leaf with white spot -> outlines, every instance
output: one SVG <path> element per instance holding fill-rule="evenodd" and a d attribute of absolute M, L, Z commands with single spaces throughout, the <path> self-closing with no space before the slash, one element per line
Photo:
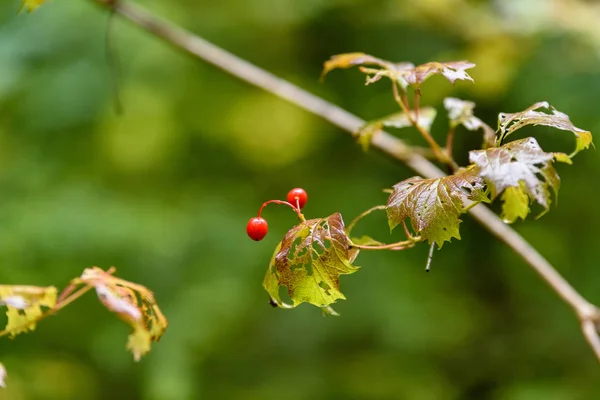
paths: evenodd
<path fill-rule="evenodd" d="M 474 151 L 470 151 L 470 161 L 479 167 L 479 174 L 486 182 L 491 189 L 492 199 L 503 193 L 502 201 L 504 201 L 502 218 L 507 222 L 513 222 L 518 218 L 524 218 L 529 212 L 529 199 L 534 200 L 545 209 L 544 213 L 549 210 L 551 199 L 550 188 L 557 197 L 560 184 L 560 179 L 553 165 L 556 158 L 555 153 L 545 153 L 534 138 L 528 138 L 508 143 L 500 147 Z"/>
<path fill-rule="evenodd" d="M 54 287 L 45 287 L 14 285 L 0 285 L 0 306 L 7 306 L 7 311 L 8 321 L 5 329 L 10 332 L 11 337 L 34 330 L 37 322 L 45 310 L 53 308 L 56 303 L 57 295 L 57 289 Z"/>

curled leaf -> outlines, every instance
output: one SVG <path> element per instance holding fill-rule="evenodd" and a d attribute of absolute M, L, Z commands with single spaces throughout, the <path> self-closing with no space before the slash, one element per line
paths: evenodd
<path fill-rule="evenodd" d="M 450 121 L 450 126 L 454 128 L 460 125 L 471 131 L 476 131 L 481 129 L 483 132 L 483 148 L 493 147 L 495 143 L 495 130 L 485 123 L 480 119 L 474 116 L 473 111 L 475 107 L 475 102 L 467 101 L 456 98 L 449 97 L 444 99 L 444 106 L 448 112 L 448 116 Z"/>
<path fill-rule="evenodd" d="M 357 133 L 358 141 L 361 145 L 364 151 L 367 151 L 374 135 L 380 131 L 384 127 L 403 128 L 412 126 L 411 119 L 413 120 L 417 119 L 417 114 L 412 110 L 410 117 L 404 112 L 398 112 L 369 122 L 359 129 Z M 417 123 L 429 132 L 437 113 L 435 108 L 426 106 L 419 110 Z"/>
<path fill-rule="evenodd" d="M 532 106 L 523 111 L 515 113 L 500 113 L 498 119 L 500 135 L 499 134 L 498 144 L 511 134 L 523 127 L 529 125 L 540 125 L 553 127 L 561 130 L 570 131 L 576 136 L 576 148 L 568 157 L 572 157 L 580 151 L 588 148 L 592 143 L 592 136 L 591 132 L 575 127 L 570 120 L 568 115 L 557 110 L 546 101 L 533 104 Z"/>
<path fill-rule="evenodd" d="M 504 202 L 502 218 L 507 222 L 514 222 L 518 217 L 523 218 L 529 213 L 529 200 L 532 199 L 545 208 L 544 212 L 548 211 L 551 199 L 549 188 L 557 195 L 560 185 L 560 179 L 553 165 L 555 154 L 544 152 L 535 139 L 530 137 L 508 143 L 500 147 L 470 152 L 470 161 L 476 164 L 479 168 L 479 174 L 490 187 L 493 199 L 510 188 L 512 188 L 501 197 Z"/>
<path fill-rule="evenodd" d="M 346 299 L 339 289 L 339 275 L 355 273 L 359 268 L 351 264 L 357 253 L 351 251 L 350 242 L 345 232 L 343 220 L 341 214 L 336 213 L 328 217 L 320 219 L 314 219 L 303 222 L 290 229 L 276 249 L 271 261 L 264 280 L 263 285 L 271 297 L 271 303 L 282 308 L 292 308 L 302 303 L 307 302 L 319 307 L 327 307 L 340 299 Z M 293 304 L 289 305 L 284 303 L 280 298 L 279 291 L 280 286 L 286 287 Z"/>
<path fill-rule="evenodd" d="M 465 212 L 466 201 L 489 202 L 484 190 L 484 181 L 478 176 L 476 168 L 471 167 L 457 172 L 453 175 L 435 179 L 424 179 L 420 177 L 411 178 L 394 185 L 392 193 L 389 197 L 386 210 L 390 229 L 393 229 L 408 217 L 415 232 L 423 238 L 428 240 L 430 244 L 436 242 L 440 248 L 446 240 L 447 241 L 454 237 L 460 239 L 459 229 L 460 215 Z"/>
<path fill-rule="evenodd" d="M 168 324 L 166 319 L 157 305 L 152 292 L 143 286 L 117 278 L 97 267 L 85 269 L 82 276 L 74 282 L 94 286 L 99 299 L 106 308 L 117 315 L 132 327 L 133 331 L 128 338 L 127 347 L 133 354 L 136 361 L 140 360 L 142 356 L 150 351 L 152 341 L 158 341 L 166 329 Z"/>
<path fill-rule="evenodd" d="M 10 332 L 11 338 L 21 333 L 26 333 L 35 329 L 37 320 L 42 316 L 45 308 L 52 308 L 56 304 L 57 294 L 57 289 L 53 287 L 21 286 L 19 285 L 0 285 L 0 305 L 7 306 L 7 313 L 8 321 L 5 330 Z"/>

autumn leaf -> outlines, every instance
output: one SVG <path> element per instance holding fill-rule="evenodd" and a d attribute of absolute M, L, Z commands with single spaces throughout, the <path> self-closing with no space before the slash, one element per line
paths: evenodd
<path fill-rule="evenodd" d="M 408 217 L 416 233 L 431 243 L 437 243 L 439 247 L 452 238 L 460 239 L 459 229 L 460 215 L 465 212 L 466 201 L 489 202 L 484 190 L 484 182 L 478 175 L 475 166 L 462 170 L 453 175 L 435 179 L 424 179 L 420 177 L 414 177 L 401 182 L 395 185 L 387 203 L 387 215 L 390 228 L 393 229 Z"/>
<path fill-rule="evenodd" d="M 38 319 L 42 316 L 45 308 L 52 308 L 56 304 L 57 294 L 57 289 L 53 287 L 21 286 L 19 285 L 0 285 L 0 305 L 7 306 L 7 313 L 8 321 L 5 330 L 9 332 L 11 337 L 34 330 Z"/>
<path fill-rule="evenodd" d="M 270 296 L 272 304 L 285 308 L 295 307 L 303 302 L 307 302 L 319 307 L 327 307 L 340 299 L 346 299 L 339 289 L 339 275 L 355 273 L 360 268 L 351 264 L 357 252 L 351 252 L 349 240 L 344 230 L 344 224 L 341 214 L 336 213 L 328 217 L 309 220 L 301 223 L 290 229 L 276 249 L 269 266 L 263 284 Z M 281 299 L 279 293 L 280 286 L 286 287 L 293 304 L 285 304 Z"/>
<path fill-rule="evenodd" d="M 160 339 L 167 327 L 168 323 L 155 301 L 153 293 L 143 286 L 115 277 L 99 268 L 93 267 L 85 270 L 80 278 L 73 282 L 77 284 L 85 284 L 93 286 L 101 303 L 109 310 L 116 314 L 133 328 L 133 332 L 128 337 L 127 348 L 133 353 L 135 361 L 139 361 L 141 357 L 150 351 L 152 342 Z"/>
<path fill-rule="evenodd" d="M 386 77 L 398 83 L 405 89 L 409 84 L 418 88 L 425 80 L 434 75 L 440 74 L 454 84 L 456 80 L 474 80 L 464 71 L 475 66 L 475 64 L 465 61 L 445 62 L 446 63 L 435 62 L 431 62 L 414 67 L 414 64 L 406 62 L 395 63 L 377 58 L 364 53 L 348 53 L 332 56 L 329 60 L 324 63 L 323 77 L 332 70 L 338 68 L 349 68 L 355 66 L 361 66 L 359 70 L 367 75 L 367 84 L 379 81 L 382 77 Z M 380 68 L 370 68 L 364 67 L 365 65 L 374 66 Z"/>
<path fill-rule="evenodd" d="M 483 132 L 483 148 L 493 147 L 495 144 L 495 130 L 478 118 L 474 116 L 473 111 L 475 107 L 475 103 L 470 101 L 460 100 L 462 99 L 448 97 L 444 99 L 444 107 L 446 108 L 450 122 L 450 127 L 453 129 L 460 125 L 471 131 L 477 131 L 481 129 Z"/>
<path fill-rule="evenodd" d="M 570 120 L 568 115 L 557 110 L 547 102 L 538 102 L 523 111 L 515 113 L 500 113 L 498 119 L 500 134 L 498 140 L 498 145 L 508 136 L 524 126 L 531 125 L 540 125 L 552 127 L 562 130 L 570 131 L 576 136 L 576 148 L 568 157 L 572 157 L 580 151 L 588 148 L 592 143 L 592 136 L 591 132 L 575 127 Z M 546 110 L 547 112 L 539 110 Z"/>
<path fill-rule="evenodd" d="M 379 119 L 374 120 L 369 122 L 359 129 L 357 133 L 358 141 L 364 151 L 367 151 L 374 135 L 378 133 L 384 127 L 399 128 L 403 128 L 412 126 L 411 121 L 417 119 L 417 113 L 411 110 L 411 118 L 404 112 L 398 112 Z M 437 113 L 435 108 L 426 106 L 420 109 L 418 113 L 418 124 L 426 130 L 429 131 Z"/>
<path fill-rule="evenodd" d="M 535 139 L 530 137 L 525 139 L 514 141 L 497 148 L 473 151 L 470 152 L 470 161 L 479 167 L 479 174 L 486 182 L 491 189 L 492 199 L 503 193 L 503 211 L 502 218 L 507 222 L 513 222 L 518 218 L 525 218 L 529 213 L 529 200 L 532 199 L 545 208 L 544 213 L 548 211 L 551 200 L 550 189 L 557 195 L 560 185 L 560 179 L 553 165 L 554 160 L 563 161 L 553 153 L 544 152 Z"/>
<path fill-rule="evenodd" d="M 46 1 L 44 0 L 23 0 L 21 9 L 25 9 L 30 12 L 34 11 L 36 9 L 40 6 Z"/>

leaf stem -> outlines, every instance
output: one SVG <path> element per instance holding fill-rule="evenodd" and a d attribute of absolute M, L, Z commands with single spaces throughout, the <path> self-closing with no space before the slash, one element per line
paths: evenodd
<path fill-rule="evenodd" d="M 447 155 L 451 160 L 453 156 L 452 157 L 453 140 L 456 128 L 456 126 L 452 125 L 451 125 L 449 130 L 447 134 L 446 146 L 445 150 Z"/>
<path fill-rule="evenodd" d="M 379 210 L 385 210 L 387 206 L 383 205 L 379 205 L 371 208 L 365 211 L 356 217 L 350 224 L 346 229 L 346 232 L 349 237 L 351 232 L 351 231 L 360 220 L 373 212 Z"/>
<path fill-rule="evenodd" d="M 394 99 L 407 116 L 412 126 L 416 128 L 427 142 L 431 148 L 437 159 L 439 162 L 446 164 L 454 171 L 458 169 L 458 166 L 454 160 L 447 156 L 447 155 L 424 127 L 419 124 L 418 119 L 418 112 L 416 107 L 415 111 L 416 119 L 411 110 L 406 96 L 406 92 L 403 88 L 401 94 L 398 89 L 399 84 L 394 80 L 392 84 Z M 415 95 L 415 99 L 416 103 L 415 106 L 418 107 L 418 96 Z"/>
<path fill-rule="evenodd" d="M 379 245 L 373 246 L 356 244 L 352 242 L 349 244 L 353 247 L 363 250 L 404 250 L 409 248 L 414 247 L 414 245 L 422 240 L 420 237 L 415 237 L 415 238 L 403 241 L 390 244 Z"/>

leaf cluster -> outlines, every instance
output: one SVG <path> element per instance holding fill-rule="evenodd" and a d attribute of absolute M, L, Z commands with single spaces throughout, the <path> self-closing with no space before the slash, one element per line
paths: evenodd
<path fill-rule="evenodd" d="M 371 84 L 385 77 L 391 81 L 395 99 L 402 111 L 369 122 L 356 132 L 357 141 L 366 152 L 373 137 L 384 128 L 416 128 L 430 144 L 433 156 L 440 162 L 449 166 L 454 173 L 434 180 L 415 176 L 393 185 L 386 205 L 374 207 L 359 216 L 346 230 L 340 213 L 336 213 L 326 218 L 304 221 L 290 229 L 275 251 L 263 282 L 274 306 L 291 309 L 304 301 L 320 307 L 328 314 L 335 314 L 329 305 L 345 298 L 339 288 L 339 277 L 359 270 L 353 263 L 360 250 L 402 250 L 426 240 L 431 247 L 427 271 L 434 246 L 440 247 L 453 238 L 460 239 L 460 216 L 478 203 L 489 203 L 499 198 L 502 203 L 502 219 L 509 224 L 527 217 L 534 202 L 543 208 L 539 217 L 549 210 L 552 194 L 557 198 L 560 185 L 560 178 L 554 164 L 558 162 L 570 164 L 575 155 L 592 144 L 592 133 L 574 126 L 568 116 L 545 102 L 539 102 L 520 112 L 498 114 L 498 129 L 492 128 L 474 114 L 475 103 L 452 97 L 446 98 L 443 103 L 449 122 L 446 146 L 442 147 L 430 136 L 430 129 L 437 114 L 436 109 L 429 106 L 420 108 L 418 102 L 422 85 L 430 76 L 441 75 L 454 84 L 457 80 L 474 81 L 465 71 L 476 66 L 468 61 L 445 62 L 432 62 L 417 66 L 407 62 L 395 63 L 362 53 L 348 53 L 334 56 L 324 64 L 323 77 L 334 69 L 358 66 L 367 77 L 366 83 Z M 349 233 L 358 220 L 374 210 L 385 210 L 390 231 L 401 225 L 408 240 L 387 245 L 368 237 L 352 240 Z M 570 154 L 544 151 L 533 136 L 513 141 L 506 141 L 511 134 L 528 125 L 543 125 L 574 133 L 576 143 L 575 150 Z M 469 156 L 470 165 L 461 168 L 454 162 L 451 149 L 454 133 L 460 127 L 483 134 L 481 149 L 470 151 Z M 286 288 L 293 304 L 285 304 L 278 293 L 281 287 Z M 414 92 L 413 106 L 408 99 L 409 88 Z M 413 148 L 423 154 L 423 149 Z"/>

